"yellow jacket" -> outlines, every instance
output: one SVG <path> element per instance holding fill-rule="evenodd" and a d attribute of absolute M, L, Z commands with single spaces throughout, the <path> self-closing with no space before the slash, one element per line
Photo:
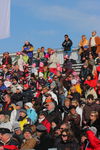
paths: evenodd
<path fill-rule="evenodd" d="M 27 117 L 25 118 L 21 121 L 19 121 L 19 124 L 22 131 L 24 129 L 24 125 L 27 124 L 29 124 L 28 118 Z"/>

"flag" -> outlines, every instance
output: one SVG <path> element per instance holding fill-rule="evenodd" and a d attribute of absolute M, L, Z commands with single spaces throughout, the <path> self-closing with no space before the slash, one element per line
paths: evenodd
<path fill-rule="evenodd" d="M 6 38 L 10 36 L 10 6 L 11 0 L 0 0 L 0 39 Z"/>

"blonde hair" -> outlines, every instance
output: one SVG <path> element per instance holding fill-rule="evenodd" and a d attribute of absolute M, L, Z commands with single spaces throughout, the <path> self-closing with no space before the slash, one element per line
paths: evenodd
<path fill-rule="evenodd" d="M 90 115 L 91 114 L 94 114 L 96 117 L 97 119 L 99 117 L 99 113 L 96 111 L 91 111 Z"/>
<path fill-rule="evenodd" d="M 72 100 L 71 104 L 76 106 L 80 105 L 79 104 L 77 100 Z"/>

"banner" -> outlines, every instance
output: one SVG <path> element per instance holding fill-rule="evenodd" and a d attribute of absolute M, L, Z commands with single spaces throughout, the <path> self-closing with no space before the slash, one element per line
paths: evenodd
<path fill-rule="evenodd" d="M 11 0 L 0 0 L 0 39 L 6 38 L 10 36 L 10 6 Z"/>

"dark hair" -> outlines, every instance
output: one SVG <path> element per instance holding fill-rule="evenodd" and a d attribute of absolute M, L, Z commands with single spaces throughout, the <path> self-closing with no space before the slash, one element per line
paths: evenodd
<path fill-rule="evenodd" d="M 69 37 L 66 33 L 64 36 L 65 37 Z"/>
<path fill-rule="evenodd" d="M 61 135 L 64 131 L 68 137 L 68 141 L 69 140 L 73 138 L 73 132 L 72 131 L 68 129 L 64 129 L 61 133 Z"/>
<path fill-rule="evenodd" d="M 90 93 L 87 97 L 87 99 L 89 99 L 93 100 L 94 98 L 95 97 L 91 94 Z"/>

